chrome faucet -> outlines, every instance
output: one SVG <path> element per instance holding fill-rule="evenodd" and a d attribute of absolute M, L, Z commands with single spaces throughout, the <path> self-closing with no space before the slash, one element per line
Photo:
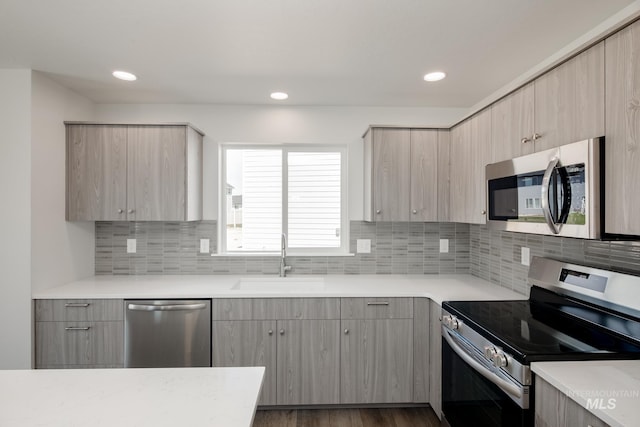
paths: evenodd
<path fill-rule="evenodd" d="M 286 265 L 286 255 L 287 241 L 287 237 L 285 233 L 282 233 L 281 238 L 281 255 L 280 272 L 279 276 L 282 277 L 286 277 L 286 273 L 292 269 L 292 266 L 288 265 Z"/>

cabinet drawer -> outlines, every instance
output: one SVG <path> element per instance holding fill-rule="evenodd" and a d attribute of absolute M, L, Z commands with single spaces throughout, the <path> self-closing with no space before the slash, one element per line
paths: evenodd
<path fill-rule="evenodd" d="M 248 298 L 246 299 L 213 299 L 212 304 L 212 320 L 257 320 L 276 319 L 280 320 L 297 319 L 340 319 L 340 298 Z"/>
<path fill-rule="evenodd" d="M 73 299 L 61 300 L 56 299 L 54 300 L 35 300 L 35 316 L 36 322 L 43 321 L 122 321 L 124 309 L 123 300 L 117 299 Z"/>
<path fill-rule="evenodd" d="M 123 322 L 36 322 L 36 367 L 40 368 L 66 365 L 105 366 L 123 366 Z"/>
<path fill-rule="evenodd" d="M 384 319 L 407 318 L 413 318 L 413 298 L 341 298 L 341 319 Z"/>

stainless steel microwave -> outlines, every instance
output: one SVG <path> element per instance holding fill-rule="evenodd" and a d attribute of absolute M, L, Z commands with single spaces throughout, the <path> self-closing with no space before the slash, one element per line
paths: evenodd
<path fill-rule="evenodd" d="M 604 136 L 565 145 L 555 148 L 492 164 L 486 165 L 487 199 L 487 222 L 492 229 L 590 239 L 601 239 L 602 210 L 601 190 L 604 173 Z"/>

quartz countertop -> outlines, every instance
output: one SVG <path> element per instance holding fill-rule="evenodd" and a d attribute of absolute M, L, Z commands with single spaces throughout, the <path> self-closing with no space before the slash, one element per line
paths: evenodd
<path fill-rule="evenodd" d="M 535 362 L 530 365 L 533 372 L 599 418 L 613 427 L 624 427 L 637 426 L 640 418 L 640 361 L 609 360 L 611 361 L 548 362 Z M 598 398 L 596 407 L 589 407 Z"/>
<path fill-rule="evenodd" d="M 90 426 L 193 426 L 248 427 L 252 425 L 264 374 L 264 367 L 236 368 L 88 369 L 66 370 L 0 370 L 0 425 L 25 427 L 40 426 L 61 427 Z"/>
<path fill-rule="evenodd" d="M 174 275 L 152 276 L 95 276 L 48 289 L 33 292 L 32 297 L 36 299 L 89 299 L 130 298 L 149 299 L 172 298 L 240 298 L 263 297 L 428 297 L 439 304 L 447 300 L 489 300 L 526 299 L 526 296 L 470 275 L 458 274 L 456 275 L 326 275 L 322 276 L 292 275 L 283 279 L 271 276 L 249 275 L 236 276 L 230 275 L 196 275 L 180 276 Z M 233 289 L 239 281 L 244 279 L 255 280 L 272 279 L 276 282 L 291 285 L 285 289 L 281 286 L 266 283 L 260 286 L 253 286 L 249 289 Z M 312 281 L 316 279 L 323 283 L 319 286 L 305 286 L 304 281 Z M 294 284 L 300 281 L 300 287 Z"/>

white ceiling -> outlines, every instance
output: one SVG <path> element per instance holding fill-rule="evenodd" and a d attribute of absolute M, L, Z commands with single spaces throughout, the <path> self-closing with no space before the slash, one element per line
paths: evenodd
<path fill-rule="evenodd" d="M 0 0 L 0 68 L 31 68 L 49 73 L 58 81 L 99 103 L 172 103 L 273 104 L 268 95 L 276 90 L 289 92 L 288 105 L 342 105 L 448 107 L 469 107 L 500 88 L 634 1 L 630 0 L 132 0 Z M 136 83 L 119 82 L 110 76 L 115 68 L 134 72 L 140 77 Z M 426 71 L 445 70 L 449 77 L 440 83 L 425 83 L 422 78 Z"/>

